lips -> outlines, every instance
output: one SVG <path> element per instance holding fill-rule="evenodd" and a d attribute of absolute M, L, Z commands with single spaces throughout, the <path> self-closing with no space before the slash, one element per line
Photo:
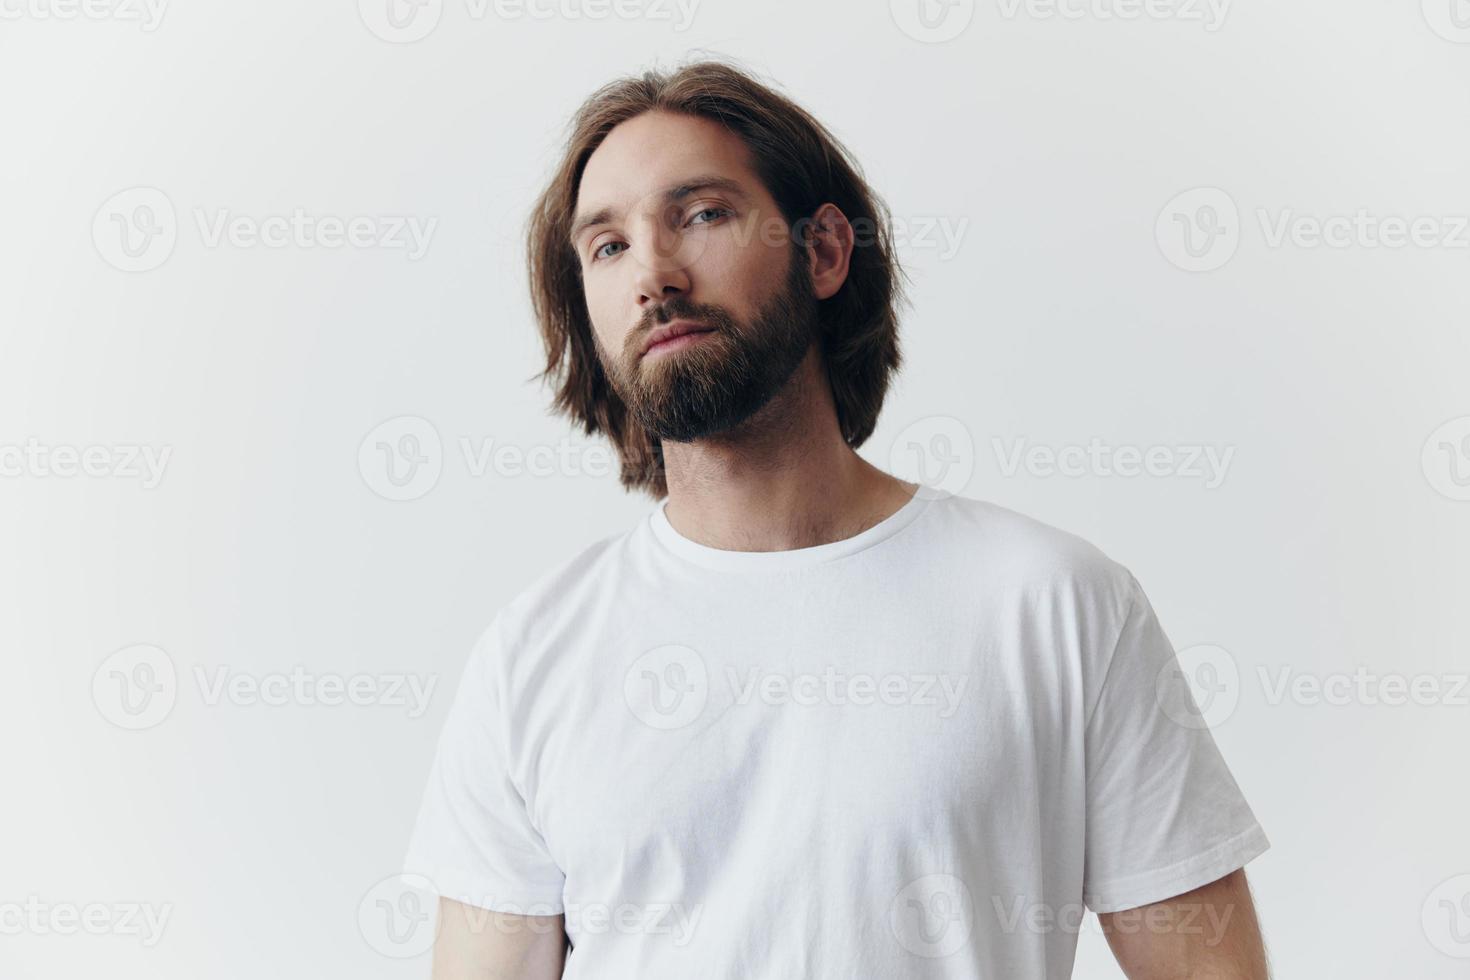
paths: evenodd
<path fill-rule="evenodd" d="M 688 320 L 677 320 L 665 325 L 655 328 L 645 339 L 641 354 L 646 354 L 655 346 L 665 341 L 688 334 L 713 332 L 713 328 Z"/>

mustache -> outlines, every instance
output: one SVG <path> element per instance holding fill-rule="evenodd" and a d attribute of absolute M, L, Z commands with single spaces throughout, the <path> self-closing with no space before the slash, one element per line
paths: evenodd
<path fill-rule="evenodd" d="M 686 320 L 697 323 L 714 331 L 729 331 L 734 321 L 723 308 L 697 304 L 680 297 L 645 311 L 636 329 L 629 334 L 625 348 L 630 354 L 641 351 L 643 342 L 652 330 L 676 320 Z"/>
<path fill-rule="evenodd" d="M 715 326 L 728 319 L 728 315 L 720 308 L 701 305 L 680 297 L 669 301 L 646 311 L 640 319 L 639 330 L 643 333 L 678 319 L 686 319 Z"/>

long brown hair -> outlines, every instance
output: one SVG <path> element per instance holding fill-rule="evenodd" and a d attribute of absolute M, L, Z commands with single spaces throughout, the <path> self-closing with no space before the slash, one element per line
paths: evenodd
<path fill-rule="evenodd" d="M 660 440 L 638 423 L 612 388 L 598 358 L 582 286 L 580 262 L 568 239 L 586 161 L 618 124 L 653 110 L 706 118 L 740 136 L 754 157 L 756 170 L 789 226 L 810 218 L 823 203 L 836 204 L 852 224 L 856 240 L 845 285 L 819 306 L 821 349 L 843 439 L 855 449 L 873 433 L 890 379 L 902 363 L 896 329 L 905 275 L 894 256 L 891 217 L 883 200 L 868 186 L 850 152 L 803 108 L 740 68 L 721 61 L 701 59 L 669 72 L 654 70 L 608 82 L 585 101 L 570 122 L 564 157 L 533 209 L 526 234 L 531 300 L 546 350 L 546 367 L 537 377 L 555 384 L 554 410 L 580 423 L 586 434 L 605 433 L 619 454 L 621 485 L 661 498 L 667 494 Z"/>

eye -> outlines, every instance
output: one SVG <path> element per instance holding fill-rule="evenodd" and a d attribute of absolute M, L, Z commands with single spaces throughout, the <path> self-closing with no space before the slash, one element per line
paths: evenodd
<path fill-rule="evenodd" d="M 688 223 L 689 225 L 700 224 L 708 224 L 735 213 L 731 209 L 714 206 L 709 206 L 695 213 Z M 620 245 L 626 248 L 628 243 L 615 240 L 610 240 L 594 248 L 591 254 L 591 261 L 596 262 L 613 257 L 616 253 L 605 253 L 607 247 Z"/>
<path fill-rule="evenodd" d="M 702 223 L 706 224 L 732 213 L 729 209 L 711 206 L 700 210 L 691 220 L 689 224 Z M 697 219 L 705 215 L 711 215 L 715 216 L 708 221 L 700 222 Z"/>
<path fill-rule="evenodd" d="M 592 261 L 598 261 L 602 258 L 609 257 L 604 255 L 604 249 L 610 246 L 617 245 L 625 245 L 625 243 L 619 241 L 613 240 L 604 243 L 593 250 L 592 257 Z"/>

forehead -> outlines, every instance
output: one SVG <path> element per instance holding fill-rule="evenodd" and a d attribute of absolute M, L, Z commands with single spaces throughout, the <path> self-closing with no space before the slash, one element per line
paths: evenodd
<path fill-rule="evenodd" d="M 760 181 L 753 171 L 749 150 L 739 136 L 706 118 L 662 112 L 648 112 L 617 125 L 605 138 L 586 163 L 578 189 L 578 210 L 584 214 L 605 207 L 619 212 L 651 194 L 692 175 L 716 175 L 737 180 L 752 196 L 761 193 Z"/>

